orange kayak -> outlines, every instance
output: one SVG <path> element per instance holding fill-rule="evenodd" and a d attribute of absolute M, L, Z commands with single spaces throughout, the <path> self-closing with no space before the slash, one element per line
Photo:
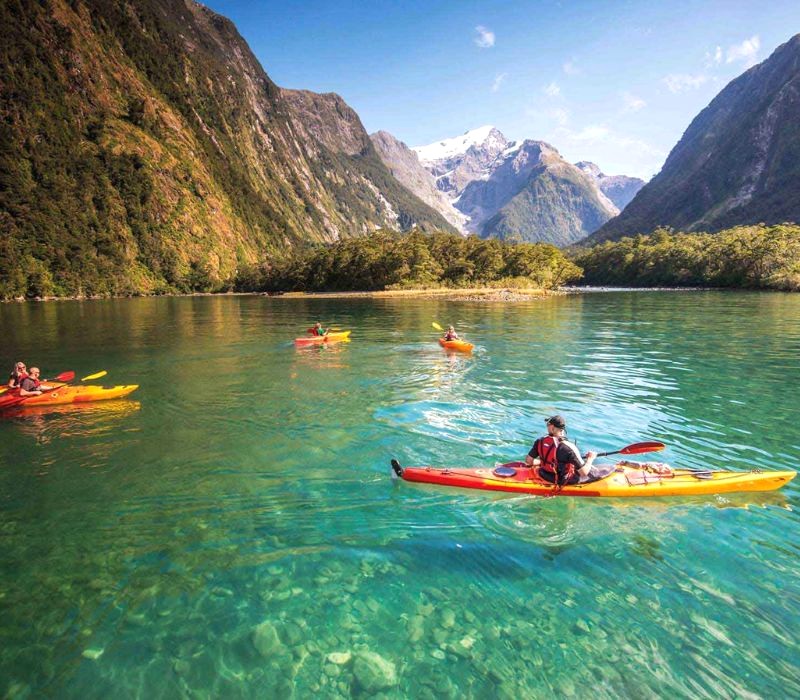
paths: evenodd
<path fill-rule="evenodd" d="M 473 344 L 462 340 L 453 340 L 447 341 L 440 337 L 439 343 L 444 349 L 465 352 L 471 352 L 474 346 Z"/>
<path fill-rule="evenodd" d="M 795 471 L 763 471 L 757 470 L 745 472 L 678 469 L 670 470 L 670 474 L 659 474 L 643 469 L 621 464 L 609 466 L 610 474 L 595 481 L 567 486 L 557 489 L 554 485 L 533 477 L 530 468 L 520 461 L 493 468 L 440 468 L 425 466 L 402 468 L 396 460 L 392 460 L 393 474 L 406 481 L 464 488 L 544 496 L 618 497 L 646 497 L 687 496 L 776 490 L 791 481 L 796 475 Z"/>
<path fill-rule="evenodd" d="M 8 407 L 45 406 L 89 402 L 113 399 L 125 397 L 137 389 L 139 385 L 121 385 L 109 388 L 92 385 L 65 385 L 39 395 L 20 398 L 16 393 L 12 396 L 5 394 L 0 398 L 0 410 Z"/>
<path fill-rule="evenodd" d="M 343 331 L 341 332 L 331 332 L 323 336 L 317 336 L 297 338 L 293 341 L 297 347 L 316 345 L 334 342 L 349 341 L 349 337 L 352 331 Z"/>

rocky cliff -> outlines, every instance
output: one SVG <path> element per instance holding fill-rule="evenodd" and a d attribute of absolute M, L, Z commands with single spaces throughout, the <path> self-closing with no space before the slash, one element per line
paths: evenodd
<path fill-rule="evenodd" d="M 599 188 L 614 205 L 618 209 L 622 211 L 644 185 L 644 181 L 638 178 L 621 175 L 613 176 L 605 175 L 597 165 L 588 161 L 581 161 L 574 164 L 585 173 L 595 179 Z"/>
<path fill-rule="evenodd" d="M 461 232 L 465 232 L 466 217 L 455 208 L 445 193 L 437 188 L 434 178 L 420 163 L 417 154 L 402 142 L 386 131 L 379 131 L 369 136 L 376 151 L 393 176 L 404 186 L 421 200 L 444 216 L 449 222 Z"/>

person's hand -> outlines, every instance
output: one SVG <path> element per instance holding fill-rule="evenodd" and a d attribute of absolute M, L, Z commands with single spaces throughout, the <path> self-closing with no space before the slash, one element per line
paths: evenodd
<path fill-rule="evenodd" d="M 586 459 L 588 460 L 592 460 L 596 458 L 598 454 L 597 452 L 593 451 L 589 451 L 588 453 L 587 451 Z"/>

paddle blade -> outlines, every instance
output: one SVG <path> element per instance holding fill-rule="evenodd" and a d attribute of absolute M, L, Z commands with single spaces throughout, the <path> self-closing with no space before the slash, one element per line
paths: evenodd
<path fill-rule="evenodd" d="M 101 378 L 107 374 L 107 371 L 104 370 L 90 375 L 88 375 L 82 378 L 81 381 L 85 381 L 90 380 Z"/>
<path fill-rule="evenodd" d="M 55 381 L 64 382 L 71 382 L 75 377 L 75 371 L 67 371 L 60 374 L 55 377 Z"/>
<path fill-rule="evenodd" d="M 436 330 L 441 331 L 445 330 L 436 322 L 432 322 L 432 327 Z"/>
<path fill-rule="evenodd" d="M 619 454 L 637 454 L 661 451 L 661 450 L 665 449 L 665 444 L 657 441 L 650 441 L 648 442 L 642 442 L 629 445 L 618 451 Z"/>

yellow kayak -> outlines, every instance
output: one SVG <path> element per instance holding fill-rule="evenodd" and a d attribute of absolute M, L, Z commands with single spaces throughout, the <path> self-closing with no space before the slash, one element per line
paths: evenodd
<path fill-rule="evenodd" d="M 782 487 L 796 476 L 796 471 L 766 471 L 754 470 L 746 472 L 677 469 L 661 474 L 644 469 L 621 464 L 615 465 L 609 475 L 596 481 L 559 487 L 534 477 L 531 469 L 519 461 L 494 468 L 438 468 L 427 466 L 402 468 L 396 460 L 392 460 L 393 473 L 406 481 L 455 487 L 545 496 L 618 497 L 655 497 L 704 495 L 743 492 L 772 491 Z"/>
<path fill-rule="evenodd" d="M 21 398 L 15 393 L 11 395 L 7 393 L 0 397 L 0 410 L 11 407 L 36 406 L 45 406 L 98 401 L 125 397 L 137 389 L 139 385 L 121 385 L 109 388 L 93 385 L 65 385 L 45 392 L 40 395 Z"/>

